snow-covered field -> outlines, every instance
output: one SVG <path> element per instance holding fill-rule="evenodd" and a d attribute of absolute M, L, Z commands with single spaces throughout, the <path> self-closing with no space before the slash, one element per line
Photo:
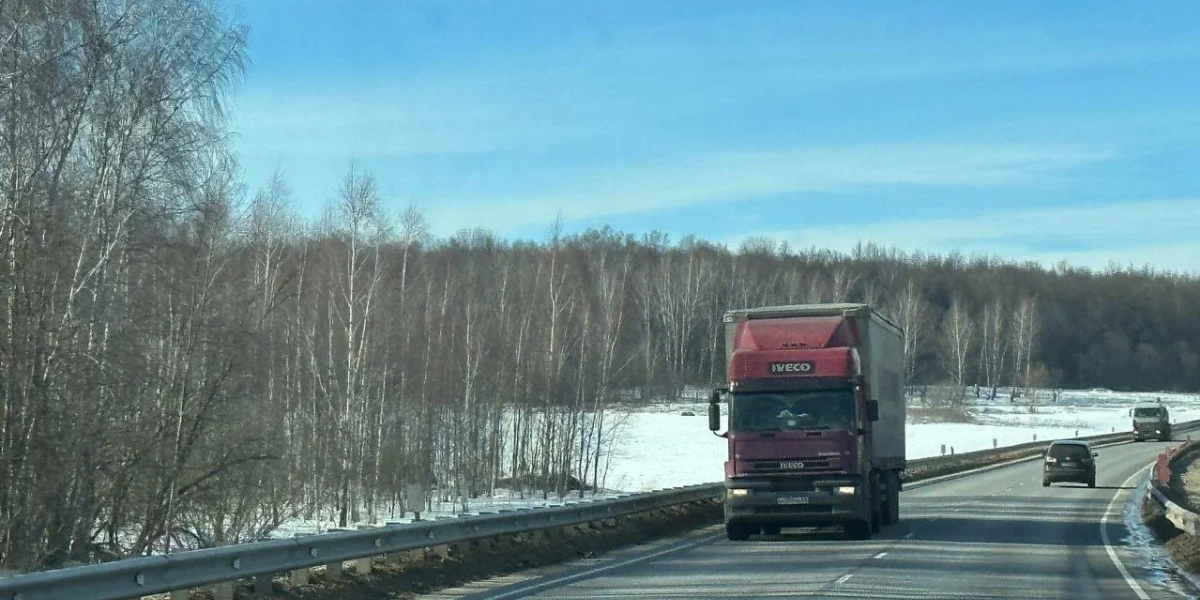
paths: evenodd
<path fill-rule="evenodd" d="M 1174 422 L 1200 419 L 1200 395 L 1155 393 L 1122 393 L 1103 390 L 1074 391 L 1066 390 L 1053 402 L 1049 392 L 1042 392 L 1032 411 L 1028 404 L 1010 404 L 1003 393 L 997 402 L 976 401 L 968 406 L 977 423 L 908 423 L 906 428 L 907 456 L 911 459 L 942 455 L 942 444 L 958 453 L 1035 441 L 1078 436 L 1129 430 L 1128 410 L 1134 403 L 1162 398 Z M 627 491 L 644 491 L 667 487 L 721 481 L 727 442 L 707 430 L 706 405 L 701 402 L 660 405 L 631 414 L 621 442 L 617 444 L 605 487 Z M 684 411 L 694 412 L 696 416 L 681 416 Z"/>
<path fill-rule="evenodd" d="M 1000 401 L 970 400 L 966 410 L 975 418 L 969 423 L 907 423 L 907 456 L 911 459 L 942 455 L 942 444 L 957 453 L 1035 441 L 1087 435 L 1127 430 L 1130 426 L 1128 410 L 1134 403 L 1161 399 L 1169 408 L 1173 422 L 1200 419 L 1200 394 L 1124 393 L 1101 390 L 1065 390 L 1054 401 L 1048 391 L 1039 392 L 1034 406 L 1022 400 L 1012 405 L 1002 393 Z M 595 497 L 609 497 L 618 492 L 634 492 L 721 481 L 727 442 L 707 431 L 706 404 L 698 400 L 643 407 L 626 415 L 618 431 L 619 438 L 602 486 L 606 491 Z M 520 495 L 500 489 L 494 497 L 470 500 L 467 513 L 513 509 L 578 500 L 576 494 L 565 498 Z M 291 522 L 275 532 L 272 537 L 289 537 L 326 531 L 334 527 L 333 521 L 319 519 Z M 377 512 L 375 523 L 410 522 L 413 514 L 402 515 L 385 508 Z M 462 507 L 444 502 L 423 518 L 434 518 L 462 513 Z"/>

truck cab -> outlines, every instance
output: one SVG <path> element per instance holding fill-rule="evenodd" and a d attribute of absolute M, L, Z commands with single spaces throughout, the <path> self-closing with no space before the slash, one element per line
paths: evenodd
<path fill-rule="evenodd" d="M 1133 436 L 1135 441 L 1141 441 L 1153 438 L 1159 441 L 1169 441 L 1171 437 L 1171 426 L 1167 407 L 1160 402 L 1150 403 L 1140 403 L 1134 406 L 1129 412 L 1132 419 Z"/>

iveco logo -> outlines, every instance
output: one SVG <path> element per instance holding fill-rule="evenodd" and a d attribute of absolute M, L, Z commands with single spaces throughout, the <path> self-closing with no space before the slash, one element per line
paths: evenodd
<path fill-rule="evenodd" d="M 771 374 L 782 374 L 786 373 L 803 374 L 812 373 L 815 369 L 815 363 L 810 361 L 805 362 L 778 362 L 770 363 L 769 370 Z"/>

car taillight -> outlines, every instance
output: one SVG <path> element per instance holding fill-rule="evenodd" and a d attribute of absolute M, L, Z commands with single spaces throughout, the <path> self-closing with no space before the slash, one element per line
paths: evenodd
<path fill-rule="evenodd" d="M 1047 456 L 1049 457 L 1046 457 L 1045 462 L 1048 464 L 1056 464 L 1058 461 L 1058 459 L 1051 457 Z"/>

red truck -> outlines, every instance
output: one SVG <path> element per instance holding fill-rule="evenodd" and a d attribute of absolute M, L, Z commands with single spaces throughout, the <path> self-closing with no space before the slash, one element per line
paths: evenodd
<path fill-rule="evenodd" d="M 783 527 L 841 525 L 848 536 L 863 540 L 899 519 L 900 476 L 905 467 L 905 405 L 902 376 L 904 362 L 902 330 L 864 304 L 825 304 L 767 307 L 730 311 L 724 314 L 728 385 L 713 391 L 709 409 L 709 429 L 715 432 L 721 429 L 720 402 L 728 398 L 729 416 L 728 430 L 719 434 L 727 439 L 725 526 L 728 539 L 743 540 L 754 534 L 777 535 Z"/>

